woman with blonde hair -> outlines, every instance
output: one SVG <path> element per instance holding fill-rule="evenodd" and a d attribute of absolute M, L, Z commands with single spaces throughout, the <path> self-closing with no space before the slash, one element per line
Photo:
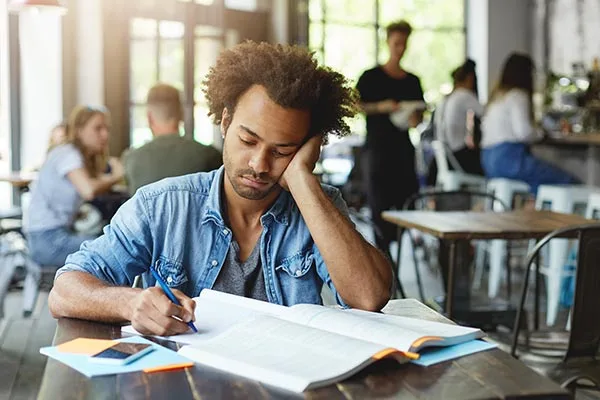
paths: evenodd
<path fill-rule="evenodd" d="M 109 115 L 106 109 L 78 105 L 72 112 L 67 122 L 65 142 L 51 149 L 39 172 L 38 178 L 32 188 L 31 201 L 24 220 L 24 227 L 32 259 L 40 264 L 62 266 L 68 255 L 78 250 L 82 242 L 93 238 L 92 236 L 76 234 L 73 230 L 73 223 L 83 202 L 91 200 L 99 194 L 107 192 L 123 178 L 123 168 L 118 160 L 106 157 L 109 134 Z M 110 167 L 110 173 L 105 173 L 107 162 Z"/>

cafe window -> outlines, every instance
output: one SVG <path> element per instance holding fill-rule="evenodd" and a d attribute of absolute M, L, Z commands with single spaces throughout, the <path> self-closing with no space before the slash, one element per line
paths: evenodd
<path fill-rule="evenodd" d="M 229 32 L 223 28 L 223 8 L 228 3 L 221 0 L 163 0 L 143 3 L 132 3 L 128 8 L 127 13 L 129 45 L 127 63 L 128 63 L 129 143 L 130 147 L 139 147 L 153 138 L 147 123 L 146 97 L 151 87 L 158 82 L 171 85 L 180 90 L 184 111 L 184 120 L 180 127 L 180 134 L 205 144 L 213 144 L 216 128 L 207 115 L 208 109 L 202 90 L 202 83 L 211 66 L 215 63 L 218 55 L 225 45 Z"/>
<path fill-rule="evenodd" d="M 132 18 L 130 26 L 130 106 L 131 130 L 131 146 L 137 147 L 150 140 L 152 136 L 147 123 L 145 102 L 148 91 L 156 82 L 163 82 L 172 85 L 182 92 L 184 88 L 183 69 L 184 53 L 183 48 L 184 24 L 177 21 L 162 21 L 139 18 Z"/>
<path fill-rule="evenodd" d="M 414 27 L 402 64 L 407 70 L 414 73 L 420 77 L 427 102 L 435 102 L 441 98 L 442 93 L 448 92 L 451 86 L 450 71 L 464 62 L 466 51 L 465 7 L 464 0 L 424 0 L 405 2 L 394 0 L 309 0 L 309 46 L 315 53 L 319 61 L 341 72 L 355 83 L 363 71 L 387 60 L 388 54 L 385 27 L 393 21 L 405 19 Z M 356 123 L 355 130 L 364 132 L 364 123 Z"/>
<path fill-rule="evenodd" d="M 147 123 L 145 102 L 148 91 L 157 82 L 168 83 L 181 91 L 185 114 L 192 117 L 193 134 L 189 135 L 201 143 L 213 144 L 214 126 L 207 115 L 208 109 L 202 90 L 201 84 L 217 57 L 223 46 L 222 28 L 205 25 L 186 26 L 184 22 L 138 18 L 132 18 L 130 25 L 130 117 L 131 125 L 130 142 L 132 147 L 138 147 L 151 140 L 152 136 Z M 185 53 L 185 29 L 193 29 L 193 53 Z M 193 63 L 193 81 L 187 82 L 184 69 L 186 63 Z M 193 93 L 193 100 L 185 99 L 186 93 Z M 185 135 L 184 124 L 180 129 L 180 134 Z M 192 84 L 192 91 L 186 86 Z"/>

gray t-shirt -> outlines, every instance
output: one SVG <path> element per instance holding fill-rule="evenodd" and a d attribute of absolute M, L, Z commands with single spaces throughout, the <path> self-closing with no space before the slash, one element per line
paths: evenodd
<path fill-rule="evenodd" d="M 70 227 L 73 222 L 82 203 L 82 199 L 74 186 L 67 176 L 69 172 L 84 167 L 84 161 L 81 153 L 73 144 L 63 144 L 50 151 L 39 172 L 37 180 L 33 183 L 32 187 L 30 204 L 24 215 L 24 229 L 28 232 L 42 231 L 62 227 Z"/>
<path fill-rule="evenodd" d="M 232 239 L 227 256 L 221 270 L 213 287 L 214 290 L 264 301 L 268 301 L 265 288 L 264 275 L 261 265 L 260 254 L 260 243 L 257 243 L 247 260 L 243 262 L 239 260 L 239 244 Z"/>

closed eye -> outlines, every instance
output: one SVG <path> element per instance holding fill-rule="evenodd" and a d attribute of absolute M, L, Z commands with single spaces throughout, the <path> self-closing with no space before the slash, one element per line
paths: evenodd
<path fill-rule="evenodd" d="M 250 146 L 250 145 L 254 145 L 255 143 L 256 142 L 244 140 L 243 138 L 239 137 L 239 140 L 244 144 Z"/>
<path fill-rule="evenodd" d="M 275 157 L 281 157 L 281 158 L 290 156 L 294 153 L 293 152 L 289 153 L 282 153 L 276 150 L 274 150 L 273 153 Z"/>

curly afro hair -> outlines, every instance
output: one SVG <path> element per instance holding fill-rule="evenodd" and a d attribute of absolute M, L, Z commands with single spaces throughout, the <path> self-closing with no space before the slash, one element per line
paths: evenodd
<path fill-rule="evenodd" d="M 350 133 L 350 129 L 344 119 L 356 115 L 357 95 L 347 79 L 341 74 L 327 67 L 319 66 L 312 53 L 298 46 L 262 43 L 247 41 L 221 53 L 215 66 L 211 68 L 203 84 L 209 107 L 209 114 L 217 125 L 221 123 L 223 109 L 226 108 L 233 114 L 240 96 L 253 85 L 263 85 L 272 100 L 281 107 L 306 110 L 310 110 L 311 120 L 309 136 L 332 134 L 341 137 Z"/>

